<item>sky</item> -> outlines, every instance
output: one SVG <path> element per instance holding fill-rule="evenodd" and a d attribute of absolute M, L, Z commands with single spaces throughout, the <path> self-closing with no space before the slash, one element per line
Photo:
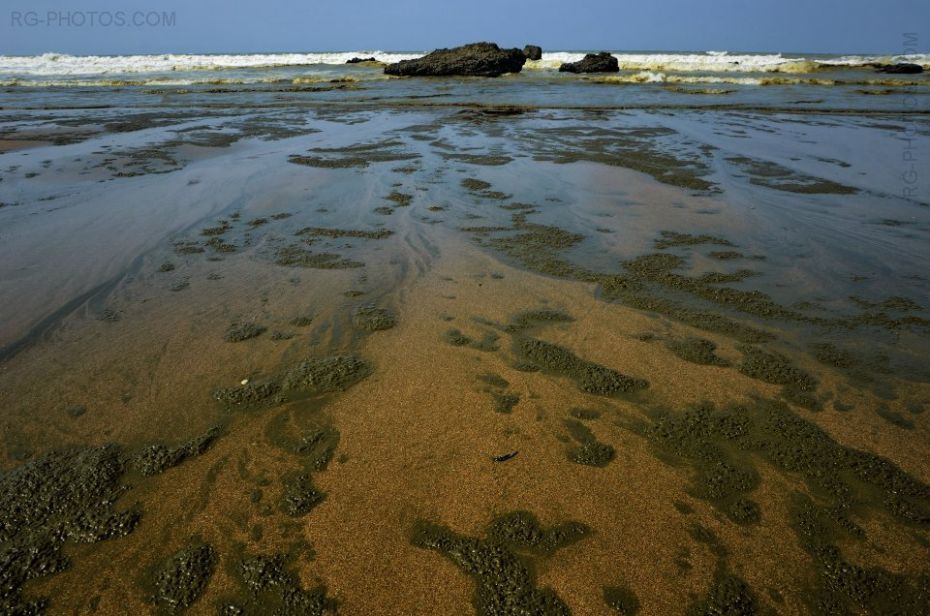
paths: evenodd
<path fill-rule="evenodd" d="M 260 0 L 0 0 L 0 55 L 27 55 L 51 52 L 85 55 L 119 54 L 387 50 L 422 51 L 485 39 L 512 47 L 534 42 L 549 50 L 682 51 L 749 51 L 829 53 L 894 53 L 930 51 L 930 0 L 579 0 Z"/>

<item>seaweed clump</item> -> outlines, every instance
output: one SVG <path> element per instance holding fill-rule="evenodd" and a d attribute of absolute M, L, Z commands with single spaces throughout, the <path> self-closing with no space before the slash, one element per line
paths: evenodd
<path fill-rule="evenodd" d="M 299 267 L 328 270 L 343 269 L 351 269 L 364 267 L 364 263 L 341 257 L 337 254 L 331 253 L 316 253 L 296 245 L 288 245 L 278 250 L 275 255 L 275 263 L 280 266 L 291 267 Z"/>
<path fill-rule="evenodd" d="M 739 348 L 744 355 L 743 360 L 739 366 L 739 371 L 745 375 L 764 382 L 783 386 L 782 394 L 789 402 L 811 410 L 821 410 L 821 405 L 815 394 L 818 384 L 816 379 L 808 373 L 792 365 L 786 357 L 778 353 L 765 351 L 751 346 L 743 346 Z"/>
<path fill-rule="evenodd" d="M 288 516 L 297 517 L 305 515 L 323 500 L 324 494 L 315 487 L 309 473 L 297 472 L 286 476 L 282 479 L 283 489 L 281 500 L 281 508 Z"/>
<path fill-rule="evenodd" d="M 536 518 L 528 512 L 519 511 L 503 515 L 492 522 L 487 528 L 487 538 L 483 540 L 460 535 L 446 527 L 424 521 L 416 522 L 412 539 L 414 546 L 439 552 L 476 580 L 477 587 L 473 596 L 473 604 L 478 616 L 489 616 L 495 614 L 535 614 L 541 616 L 568 616 L 571 610 L 550 588 L 538 589 L 533 570 L 526 560 L 548 556 L 563 547 L 576 542 L 589 533 L 590 529 L 581 523 L 569 522 L 550 529 L 543 529 Z"/>
<path fill-rule="evenodd" d="M 218 613 L 222 616 L 239 616 L 243 614 L 272 614 L 276 616 L 321 616 L 327 611 L 333 611 L 336 607 L 335 601 L 327 596 L 326 587 L 321 585 L 309 590 L 303 588 L 297 575 L 288 568 L 286 559 L 282 554 L 268 555 L 246 556 L 237 568 L 241 583 L 246 591 L 246 596 L 238 599 L 224 601 L 219 607 Z"/>
<path fill-rule="evenodd" d="M 670 341 L 665 346 L 677 356 L 683 360 L 698 364 L 705 365 L 728 366 L 729 362 L 721 358 L 716 355 L 716 344 L 709 340 L 695 337 L 690 337 L 682 339 Z"/>
<path fill-rule="evenodd" d="M 366 305 L 357 308 L 353 315 L 353 323 L 356 328 L 370 332 L 386 330 L 394 327 L 397 322 L 396 318 L 389 310 L 371 305 Z"/>
<path fill-rule="evenodd" d="M 126 488 L 120 482 L 126 465 L 119 449 L 115 444 L 96 447 L 53 452 L 0 475 L 0 614 L 40 614 L 47 604 L 46 598 L 27 598 L 22 595 L 23 587 L 29 580 L 61 572 L 71 564 L 61 548 L 65 542 L 92 543 L 124 536 L 132 532 L 140 519 L 140 514 L 135 510 L 114 511 L 115 503 Z"/>
<path fill-rule="evenodd" d="M 164 611 L 172 614 L 180 612 L 194 604 L 203 594 L 216 568 L 218 557 L 214 548 L 206 543 L 183 549 L 170 557 L 161 565 L 149 584 L 151 591 L 148 600 Z"/>
<path fill-rule="evenodd" d="M 707 244 L 721 246 L 734 246 L 731 242 L 725 239 L 704 234 L 700 235 L 695 235 L 670 231 L 660 231 L 660 239 L 655 240 L 655 247 L 658 249 L 665 249 L 674 247 L 704 245 Z"/>
<path fill-rule="evenodd" d="M 281 374 L 263 381 L 245 382 L 240 386 L 228 388 L 219 388 L 213 392 L 214 399 L 227 405 L 243 407 L 251 407 L 262 404 L 284 402 L 287 392 L 294 392 L 308 394 L 319 394 L 344 390 L 371 374 L 371 368 L 366 362 L 352 356 L 331 356 L 331 357 L 307 359 L 295 365 Z"/>
<path fill-rule="evenodd" d="M 761 612 L 759 602 L 751 588 L 743 579 L 729 571 L 723 563 L 718 563 L 717 569 L 709 589 L 705 597 L 696 601 L 689 606 L 686 612 L 687 616 L 750 616 Z"/>
<path fill-rule="evenodd" d="M 233 323 L 227 329 L 223 339 L 227 342 L 240 342 L 257 337 L 264 333 L 268 328 L 254 323 Z"/>
<path fill-rule="evenodd" d="M 815 424 L 795 415 L 784 402 L 759 399 L 744 405 L 733 405 L 721 410 L 709 404 L 700 405 L 680 415 L 660 414 L 651 425 L 643 429 L 647 437 L 664 450 L 690 462 L 696 472 L 691 493 L 712 503 L 737 522 L 745 523 L 758 519 L 758 508 L 746 497 L 758 484 L 758 476 L 746 453 L 754 453 L 781 471 L 798 475 L 806 481 L 814 494 L 828 503 L 821 508 L 856 537 L 862 538 L 865 534 L 849 520 L 849 514 L 858 510 L 883 510 L 901 523 L 930 526 L 930 487 L 909 475 L 885 458 L 841 445 Z"/>
<path fill-rule="evenodd" d="M 305 227 L 296 232 L 297 236 L 325 237 L 333 239 L 346 238 L 369 239 L 375 240 L 384 239 L 393 235 L 393 231 L 385 229 L 380 229 L 376 231 L 350 230 L 316 227 Z"/>
<path fill-rule="evenodd" d="M 879 567 L 863 567 L 847 561 L 835 544 L 841 536 L 850 534 L 849 525 L 842 519 L 820 507 L 807 495 L 795 494 L 792 504 L 792 525 L 803 549 L 812 556 L 816 569 L 816 581 L 804 596 L 812 612 L 827 614 L 850 613 L 889 613 L 911 616 L 926 614 L 930 599 L 930 577 L 926 573 L 913 576 L 896 574 Z M 853 538 L 859 538 L 854 531 Z"/>
<path fill-rule="evenodd" d="M 213 428 L 204 434 L 193 439 L 182 445 L 175 447 L 170 447 L 163 445 L 151 445 L 142 450 L 134 459 L 134 464 L 141 474 L 147 476 L 155 475 L 180 464 L 189 458 L 201 455 L 207 451 L 219 434 L 219 428 Z"/>
<path fill-rule="evenodd" d="M 371 370 L 370 366 L 362 360 L 351 356 L 334 356 L 320 359 L 308 359 L 298 364 L 286 372 L 282 380 L 282 387 L 286 390 L 301 390 L 313 393 L 324 393 L 343 390 L 361 380 L 370 374 Z"/>
<path fill-rule="evenodd" d="M 516 344 L 516 351 L 526 362 L 539 366 L 542 370 L 572 378 L 582 391 L 597 395 L 607 396 L 638 391 L 649 387 L 646 380 L 627 376 L 617 371 L 580 358 L 566 348 L 532 338 L 519 338 Z"/>
<path fill-rule="evenodd" d="M 577 464 L 599 467 L 605 467 L 615 456 L 615 449 L 610 445 L 598 441 L 591 430 L 577 419 L 565 419 L 564 424 L 572 437 L 578 445 L 568 450 L 568 459 Z"/>

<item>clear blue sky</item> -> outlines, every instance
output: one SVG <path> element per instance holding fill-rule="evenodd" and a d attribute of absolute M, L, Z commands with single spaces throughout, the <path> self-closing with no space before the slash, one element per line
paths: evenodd
<path fill-rule="evenodd" d="M 806 52 L 903 52 L 905 32 L 917 32 L 920 52 L 930 51 L 930 0 L 458 0 L 149 0 L 3 0 L 0 18 L 0 54 L 35 54 L 50 51 L 77 54 L 186 53 L 381 49 L 388 50 L 424 50 L 478 40 L 492 40 L 512 47 L 535 42 L 549 49 L 704 50 Z M 91 11 L 124 11 L 131 21 L 133 11 L 174 13 L 174 24 L 149 27 L 88 26 Z M 66 25 L 64 16 L 72 10 L 83 14 L 84 26 Z M 27 25 L 27 11 L 34 11 L 33 25 Z M 35 18 L 46 21 L 52 11 L 51 23 L 35 23 Z"/>

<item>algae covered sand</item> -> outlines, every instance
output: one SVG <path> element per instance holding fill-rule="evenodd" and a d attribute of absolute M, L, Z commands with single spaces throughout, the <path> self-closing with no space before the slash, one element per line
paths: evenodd
<path fill-rule="evenodd" d="M 485 110 L 452 104 L 312 103 L 336 90 L 287 92 L 214 92 L 244 105 L 177 110 L 120 121 L 105 110 L 83 110 L 106 128 L 66 147 L 46 145 L 1 154 L 0 202 L 4 228 L 0 376 L 0 613 L 416 614 L 925 614 L 930 601 L 929 288 L 920 264 L 930 257 L 930 217 L 919 199 L 901 198 L 888 183 L 887 157 L 851 155 L 867 140 L 877 152 L 893 152 L 898 118 L 688 109 L 678 111 L 553 109 Z M 379 84 L 353 85 L 353 96 L 378 96 Z M 143 95 L 196 102 L 205 93 Z"/>

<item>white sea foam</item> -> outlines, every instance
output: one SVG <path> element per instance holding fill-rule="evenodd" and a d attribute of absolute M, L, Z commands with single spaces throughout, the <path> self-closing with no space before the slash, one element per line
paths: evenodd
<path fill-rule="evenodd" d="M 183 55 L 83 56 L 49 53 L 36 56 L 0 56 L 0 75 L 51 76 L 101 75 L 201 71 L 308 66 L 324 64 L 341 65 L 353 57 L 374 57 L 379 61 L 390 62 L 419 57 L 418 53 L 390 53 L 379 51 L 358 51 L 354 52 L 322 53 Z"/>
<path fill-rule="evenodd" d="M 51 53 L 34 56 L 0 56 L 0 83 L 22 83 L 33 80 L 44 80 L 45 85 L 52 81 L 64 82 L 91 78 L 151 82 L 157 74 L 162 80 L 171 75 L 193 83 L 203 81 L 191 75 L 225 71 L 249 71 L 248 82 L 260 82 L 266 79 L 257 72 L 277 69 L 290 71 L 287 77 L 293 77 L 293 71 L 302 67 L 323 67 L 343 64 L 353 57 L 374 57 L 379 61 L 388 63 L 419 57 L 419 52 L 350 51 L 326 53 L 221 54 L 174 54 L 118 56 L 79 56 Z M 930 69 L 930 54 L 875 56 L 854 55 L 830 57 L 786 57 L 781 54 L 737 54 L 724 51 L 710 51 L 703 53 L 632 53 L 614 52 L 622 71 L 655 73 L 810 73 L 826 66 L 854 67 L 875 63 L 912 62 Z M 586 55 L 582 52 L 551 51 L 545 53 L 540 61 L 528 61 L 525 68 L 531 71 L 557 70 L 562 63 L 580 60 Z"/>
<path fill-rule="evenodd" d="M 785 57 L 781 54 L 732 54 L 720 51 L 703 53 L 679 54 L 669 53 L 612 53 L 618 60 L 620 70 L 637 71 L 699 72 L 755 72 L 806 73 L 830 66 L 861 66 L 873 63 L 887 63 L 910 62 L 930 68 L 930 54 L 917 54 L 893 56 L 846 56 L 807 58 L 803 57 Z M 528 69 L 557 69 L 562 63 L 580 61 L 586 54 L 573 52 L 545 52 L 541 60 L 527 63 Z"/>

